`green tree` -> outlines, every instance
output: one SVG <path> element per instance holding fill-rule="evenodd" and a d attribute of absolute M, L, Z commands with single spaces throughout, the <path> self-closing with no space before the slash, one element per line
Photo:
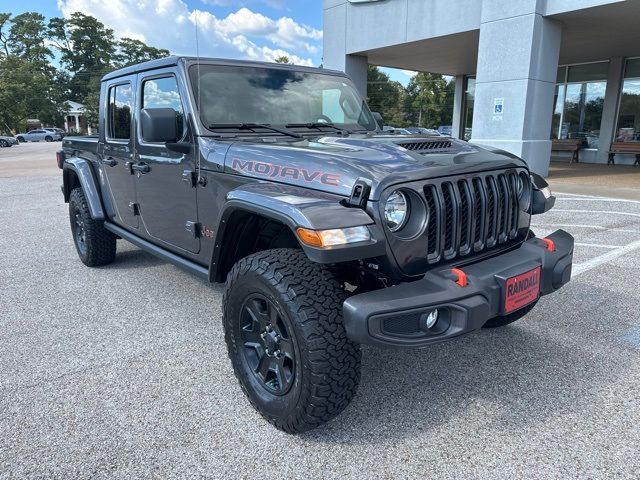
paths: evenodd
<path fill-rule="evenodd" d="M 117 44 L 117 52 L 114 57 L 116 67 L 122 67 L 139 63 L 151 60 L 165 57 L 170 55 L 169 51 L 165 49 L 160 49 L 146 45 L 145 43 L 139 40 L 124 37 Z"/>
<path fill-rule="evenodd" d="M 50 60 L 52 57 L 52 50 L 46 45 L 47 33 L 47 29 L 44 16 L 36 12 L 26 12 L 12 18 L 7 43 L 8 48 L 11 53 L 28 61 L 36 64 L 45 71 L 51 72 Z"/>
<path fill-rule="evenodd" d="M 15 55 L 9 55 L 0 60 L 0 125 L 2 129 L 7 128 L 15 132 L 24 129 L 28 118 L 38 118 L 47 124 L 58 124 L 64 113 L 64 107 L 56 91 L 55 85 L 47 72 L 42 70 L 38 64 Z"/>
<path fill-rule="evenodd" d="M 0 56 L 8 56 L 9 54 L 8 37 L 9 33 L 8 33 L 11 15 L 10 13 L 0 13 Z"/>
<path fill-rule="evenodd" d="M 389 76 L 385 73 L 380 71 L 378 67 L 369 64 L 367 80 L 367 95 L 368 103 L 372 111 L 378 111 L 383 117 L 385 124 L 399 127 L 408 125 L 405 118 L 403 110 L 404 88 L 399 82 L 391 81 Z"/>
<path fill-rule="evenodd" d="M 70 86 L 70 99 L 83 103 L 90 92 L 90 88 L 94 83 L 96 78 L 100 78 L 112 68 L 112 62 L 116 53 L 116 45 L 113 30 L 107 27 L 95 18 L 75 11 L 69 18 L 52 18 L 49 22 L 49 33 L 61 55 L 61 63 L 71 73 Z"/>
<path fill-rule="evenodd" d="M 441 125 L 448 125 L 452 124 L 453 106 L 453 99 L 455 88 L 454 80 L 448 81 L 443 75 L 431 73 L 420 72 L 413 76 L 406 89 L 406 95 L 404 101 L 404 107 L 407 121 L 412 125 L 430 128 L 436 128 Z"/>
<path fill-rule="evenodd" d="M 288 56 L 281 56 L 274 59 L 275 64 L 276 63 L 285 64 L 292 64 Z"/>

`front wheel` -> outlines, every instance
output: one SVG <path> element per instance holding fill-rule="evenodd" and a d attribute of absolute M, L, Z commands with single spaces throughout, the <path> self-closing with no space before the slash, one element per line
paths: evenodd
<path fill-rule="evenodd" d="M 24 143 L 25 141 L 24 137 L 19 137 L 21 136 L 17 137 L 18 142 L 20 143 Z"/>
<path fill-rule="evenodd" d="M 0 139 L 0 147 L 9 147 L 9 143 L 5 140 L 4 139 Z"/>
<path fill-rule="evenodd" d="M 288 433 L 298 433 L 312 429 L 332 419 L 345 409 L 355 394 L 359 383 L 361 354 L 359 346 L 348 339 L 342 321 L 342 304 L 347 295 L 340 284 L 327 269 L 309 261 L 302 251 L 293 249 L 277 249 L 257 253 L 240 260 L 228 275 L 223 300 L 223 323 L 228 351 L 235 373 L 244 392 L 255 409 L 276 427 Z"/>
<path fill-rule="evenodd" d="M 104 228 L 104 222 L 92 219 L 86 199 L 82 188 L 76 188 L 72 190 L 69 201 L 69 207 L 70 223 L 75 246 L 78 254 L 82 262 L 86 265 L 92 267 L 105 265 L 114 262 L 116 251 L 116 236 L 112 233 Z"/>
<path fill-rule="evenodd" d="M 46 136 L 45 139 L 46 142 L 52 142 L 53 140 L 54 139 L 50 136 Z"/>

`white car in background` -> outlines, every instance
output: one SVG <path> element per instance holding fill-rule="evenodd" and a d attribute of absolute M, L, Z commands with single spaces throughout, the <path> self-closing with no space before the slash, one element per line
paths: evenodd
<path fill-rule="evenodd" d="M 43 129 L 37 129 L 25 133 L 17 134 L 16 137 L 19 142 L 35 142 L 44 141 L 49 142 L 62 140 L 62 135 L 59 133 L 54 131 L 50 131 Z"/>
<path fill-rule="evenodd" d="M 10 147 L 19 143 L 17 139 L 16 138 L 12 136 L 0 135 L 0 147 Z"/>

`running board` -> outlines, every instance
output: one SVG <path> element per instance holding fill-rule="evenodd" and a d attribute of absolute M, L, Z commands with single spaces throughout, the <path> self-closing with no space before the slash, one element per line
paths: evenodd
<path fill-rule="evenodd" d="M 171 263 L 176 266 L 180 267 L 201 278 L 209 281 L 209 273 L 208 269 L 196 263 L 179 256 L 143 239 L 120 227 L 108 222 L 104 222 L 104 227 L 116 235 L 142 249 L 162 259 Z"/>

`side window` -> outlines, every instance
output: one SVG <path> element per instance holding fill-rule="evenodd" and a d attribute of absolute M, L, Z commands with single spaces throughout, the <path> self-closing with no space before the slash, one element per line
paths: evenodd
<path fill-rule="evenodd" d="M 132 98 L 132 91 L 131 84 L 123 84 L 114 86 L 109 89 L 108 120 L 108 128 L 107 130 L 109 138 L 115 139 L 126 140 L 130 139 L 131 131 L 131 123 L 133 103 Z"/>
<path fill-rule="evenodd" d="M 171 108 L 175 110 L 177 115 L 177 132 L 184 132 L 184 114 L 176 78 L 173 75 L 168 77 L 158 78 L 144 81 L 143 85 L 142 102 L 142 108 Z"/>

